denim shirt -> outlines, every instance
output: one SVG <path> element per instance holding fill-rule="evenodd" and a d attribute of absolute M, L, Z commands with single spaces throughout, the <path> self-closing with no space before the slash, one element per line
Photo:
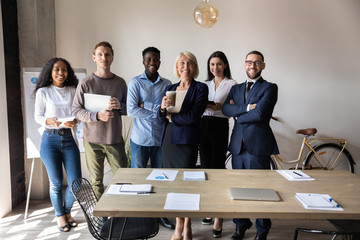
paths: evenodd
<path fill-rule="evenodd" d="M 130 139 L 136 144 L 143 146 L 160 146 L 160 140 L 163 126 L 156 121 L 157 111 L 159 110 L 166 87 L 171 85 L 171 81 L 162 77 L 158 76 L 157 80 L 153 83 L 148 79 L 145 72 L 144 73 L 131 79 L 128 86 L 127 105 L 127 115 L 134 118 L 132 130 Z M 144 108 L 139 108 L 139 103 L 144 103 Z"/>

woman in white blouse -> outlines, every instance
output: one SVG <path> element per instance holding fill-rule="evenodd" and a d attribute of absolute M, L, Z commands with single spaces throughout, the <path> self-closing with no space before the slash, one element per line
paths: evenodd
<path fill-rule="evenodd" d="M 42 70 L 38 78 L 34 92 L 36 96 L 35 101 L 35 119 L 37 123 L 45 127 L 42 137 L 40 152 L 41 158 L 46 168 L 50 182 L 50 196 L 57 220 L 57 224 L 60 231 L 68 232 L 72 226 L 76 228 L 77 224 L 71 214 L 71 210 L 75 199 L 70 188 L 72 182 L 77 178 L 81 177 L 81 172 L 80 155 L 78 147 L 74 139 L 76 127 L 78 121 L 71 115 L 73 99 L 78 81 L 71 66 L 65 59 L 59 58 L 54 58 L 49 60 Z M 62 169 L 63 165 L 65 169 L 68 183 L 64 198 L 62 193 L 63 183 L 63 174 Z"/>
<path fill-rule="evenodd" d="M 205 82 L 209 89 L 209 93 L 208 98 L 209 102 L 201 120 L 201 131 L 200 152 L 201 168 L 216 169 L 225 169 L 226 152 L 227 152 L 229 132 L 229 124 L 228 117 L 224 116 L 221 111 L 224 102 L 232 86 L 236 84 L 236 81 L 232 80 L 230 68 L 226 55 L 220 51 L 216 51 L 210 55 L 207 62 L 208 78 Z M 221 236 L 223 219 L 215 218 L 213 229 L 213 236 L 216 238 Z M 214 220 L 210 218 L 204 218 L 201 224 L 211 224 Z"/>

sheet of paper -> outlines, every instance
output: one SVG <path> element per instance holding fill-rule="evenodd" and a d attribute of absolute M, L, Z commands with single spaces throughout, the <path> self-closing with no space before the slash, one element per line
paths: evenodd
<path fill-rule="evenodd" d="M 152 187 L 151 184 L 132 185 L 133 184 L 112 184 L 108 189 L 106 193 L 106 194 L 111 195 L 150 195 L 151 187 Z"/>
<path fill-rule="evenodd" d="M 276 171 L 288 180 L 291 181 L 311 181 L 316 180 L 303 172 L 304 171 L 298 170 L 276 170 Z"/>
<path fill-rule="evenodd" d="M 303 193 L 302 193 L 296 193 L 295 197 L 296 197 L 303 206 L 307 209 L 325 210 L 338 211 L 343 211 L 344 209 L 340 207 L 338 203 L 331 198 L 330 195 L 326 194 Z"/>
<path fill-rule="evenodd" d="M 91 112 L 99 112 L 109 107 L 109 102 L 112 96 L 95 94 L 88 93 L 84 93 L 84 101 L 85 109 Z"/>
<path fill-rule="evenodd" d="M 178 170 L 172 170 L 158 169 L 154 169 L 149 175 L 146 179 L 146 180 L 150 180 L 167 181 L 175 181 L 176 177 L 178 173 Z"/>
<path fill-rule="evenodd" d="M 206 180 L 205 176 L 205 172 L 203 171 L 184 171 L 184 180 L 191 180 L 204 181 Z"/>
<path fill-rule="evenodd" d="M 168 193 L 167 196 L 164 208 L 166 210 L 182 210 L 195 211 L 199 211 L 200 209 L 200 194 L 193 194 L 173 193 Z"/>
<path fill-rule="evenodd" d="M 58 121 L 62 123 L 59 125 L 59 128 L 65 128 L 65 127 L 64 123 L 68 121 L 72 121 L 76 118 L 73 116 L 69 116 L 71 117 L 59 118 L 58 117 Z"/>
<path fill-rule="evenodd" d="M 152 185 L 150 184 L 122 184 L 120 190 L 120 192 L 150 192 L 152 187 Z"/>

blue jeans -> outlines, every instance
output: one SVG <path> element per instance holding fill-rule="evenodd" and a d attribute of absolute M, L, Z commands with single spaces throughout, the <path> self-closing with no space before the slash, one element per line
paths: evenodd
<path fill-rule="evenodd" d="M 70 213 L 75 199 L 71 191 L 71 185 L 74 180 L 81 177 L 81 172 L 80 153 L 71 133 L 63 136 L 58 134 L 49 132 L 45 130 L 42 136 L 42 140 L 41 144 L 40 153 L 41 158 L 46 168 L 50 182 L 50 198 L 55 211 L 55 215 L 58 217 Z M 63 164 L 66 172 L 68 186 L 66 189 L 64 199 L 62 193 L 63 183 Z"/>
<path fill-rule="evenodd" d="M 162 168 L 162 156 L 161 147 L 153 146 L 143 146 L 135 144 L 134 142 L 130 140 L 131 156 L 131 168 L 146 168 L 149 160 L 150 158 L 151 164 L 151 168 Z"/>

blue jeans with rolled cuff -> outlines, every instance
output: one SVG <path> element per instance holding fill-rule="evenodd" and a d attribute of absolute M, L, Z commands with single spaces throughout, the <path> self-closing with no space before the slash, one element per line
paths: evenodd
<path fill-rule="evenodd" d="M 70 213 L 75 199 L 71 191 L 71 183 L 76 179 L 81 177 L 81 173 L 80 152 L 71 133 L 71 129 L 64 129 L 58 130 L 50 129 L 46 129 L 42 136 L 40 155 L 47 171 L 50 183 L 50 198 L 55 211 L 55 215 L 58 217 Z M 66 173 L 68 186 L 67 186 L 64 198 L 62 193 L 63 185 L 63 165 Z"/>

